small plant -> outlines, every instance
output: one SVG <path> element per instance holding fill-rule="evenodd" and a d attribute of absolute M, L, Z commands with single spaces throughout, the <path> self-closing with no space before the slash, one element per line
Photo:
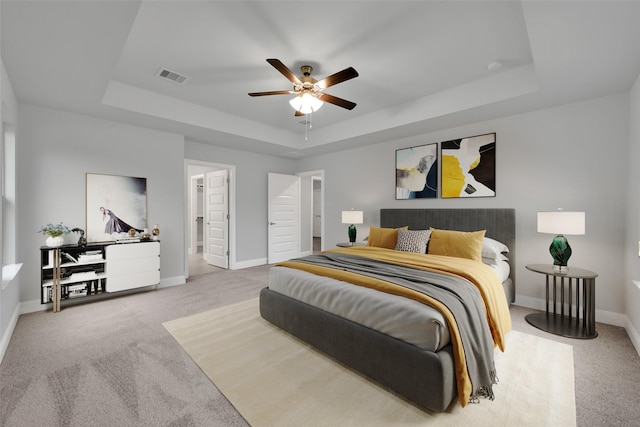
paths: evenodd
<path fill-rule="evenodd" d="M 70 233 L 72 231 L 66 226 L 61 222 L 55 225 L 50 223 L 43 226 L 37 232 L 53 237 L 61 236 L 61 235 Z"/>

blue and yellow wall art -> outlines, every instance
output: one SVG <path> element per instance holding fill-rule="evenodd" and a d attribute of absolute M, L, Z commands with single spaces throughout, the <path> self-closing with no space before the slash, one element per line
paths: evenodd
<path fill-rule="evenodd" d="M 396 150 L 396 199 L 437 198 L 438 185 L 437 170 L 438 158 L 437 143 L 401 149 Z"/>

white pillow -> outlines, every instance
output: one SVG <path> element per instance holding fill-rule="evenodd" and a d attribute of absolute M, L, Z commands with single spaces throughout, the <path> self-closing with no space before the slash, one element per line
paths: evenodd
<path fill-rule="evenodd" d="M 510 271 L 510 265 L 505 261 L 500 261 L 495 259 L 489 258 L 482 258 L 483 263 L 485 264 L 495 271 L 502 282 L 503 282 L 509 277 Z"/>
<path fill-rule="evenodd" d="M 507 261 L 509 259 L 503 254 L 509 252 L 508 247 L 504 244 L 500 242 L 490 238 L 484 236 L 482 247 L 482 257 L 485 258 Z"/>
<path fill-rule="evenodd" d="M 418 253 L 426 253 L 427 244 L 431 233 L 431 230 L 405 230 L 399 229 L 398 232 L 395 250 Z"/>

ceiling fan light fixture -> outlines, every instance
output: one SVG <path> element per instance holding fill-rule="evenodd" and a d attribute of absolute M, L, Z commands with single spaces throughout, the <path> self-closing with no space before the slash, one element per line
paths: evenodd
<path fill-rule="evenodd" d="M 324 103 L 317 97 L 309 93 L 303 93 L 293 98 L 289 102 L 293 109 L 303 114 L 308 114 L 316 111 L 321 108 Z"/>

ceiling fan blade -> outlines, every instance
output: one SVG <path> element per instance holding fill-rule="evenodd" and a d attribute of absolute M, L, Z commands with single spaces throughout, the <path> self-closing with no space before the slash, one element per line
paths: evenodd
<path fill-rule="evenodd" d="M 305 116 L 305 114 L 300 112 L 301 111 L 297 111 L 297 109 L 294 114 L 294 116 Z"/>
<path fill-rule="evenodd" d="M 301 84 L 301 82 L 297 76 L 285 65 L 281 61 L 277 59 L 267 59 L 266 61 L 279 71 L 290 81 L 294 84 Z"/>
<path fill-rule="evenodd" d="M 294 92 L 293 91 L 281 90 L 282 91 L 277 91 L 257 92 L 249 93 L 248 95 L 253 97 L 258 96 L 277 95 L 281 95 L 294 94 Z"/>
<path fill-rule="evenodd" d="M 352 67 L 350 67 L 345 69 L 327 77 L 317 82 L 318 86 L 322 88 L 326 88 L 359 76 L 358 72 Z"/>
<path fill-rule="evenodd" d="M 320 100 L 324 102 L 330 103 L 341 107 L 350 110 L 352 110 L 357 104 L 347 100 L 340 98 L 334 96 L 326 93 L 324 93 L 320 96 Z"/>

